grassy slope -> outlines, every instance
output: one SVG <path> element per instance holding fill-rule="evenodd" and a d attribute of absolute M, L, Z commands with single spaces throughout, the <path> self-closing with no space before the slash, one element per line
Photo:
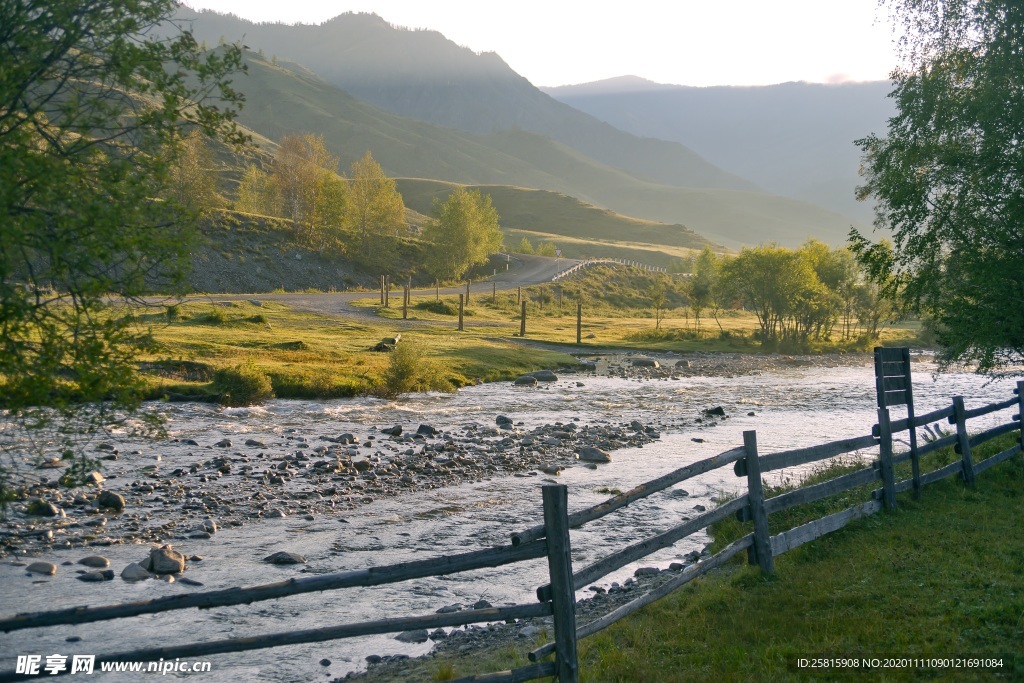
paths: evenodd
<path fill-rule="evenodd" d="M 710 244 L 718 252 L 721 248 L 681 225 L 673 225 L 632 218 L 590 205 L 572 197 L 556 192 L 501 185 L 472 185 L 469 189 L 475 189 L 491 196 L 494 206 L 498 210 L 503 227 L 570 237 L 585 242 L 627 242 L 649 249 L 670 246 L 688 250 L 699 250 Z M 429 213 L 435 201 L 443 201 L 455 188 L 457 184 L 440 181 L 400 177 L 398 184 L 404 200 L 408 206 L 422 213 Z"/>
<path fill-rule="evenodd" d="M 730 247 L 773 240 L 793 247 L 813 234 L 830 243 L 844 242 L 850 222 L 845 218 L 806 203 L 753 192 L 680 188 L 656 184 L 597 161 L 539 134 L 516 129 L 488 135 L 459 132 L 385 112 L 355 98 L 300 69 L 291 70 L 248 53 L 249 75 L 238 85 L 248 98 L 238 120 L 269 139 L 280 139 L 281 135 L 311 131 L 323 134 L 331 150 L 340 156 L 343 169 L 370 149 L 389 175 L 438 179 L 455 182 L 541 188 L 565 194 L 647 220 L 683 225 Z M 639 242 L 632 235 L 619 237 Z"/>
<path fill-rule="evenodd" d="M 740 558 L 719 572 L 713 572 L 580 643 L 580 681 L 634 682 L 804 680 L 1022 680 L 1024 668 L 1024 548 L 1020 543 L 1019 520 L 1024 513 L 1024 459 L 1020 455 L 980 475 L 976 486 L 970 489 L 954 478 L 926 487 L 917 502 L 908 494 L 899 496 L 899 509 L 854 522 L 843 529 L 776 558 L 776 577 L 766 578 Z M 976 669 L 797 670 L 798 657 L 1001 657 L 1004 668 L 981 671 Z M 407 680 L 447 680 L 457 676 L 506 669 L 527 664 L 525 653 L 540 643 L 529 642 L 446 661 L 424 661 Z M 976 460 L 1011 446 L 1015 434 L 984 446 Z M 772 516 L 773 533 L 782 528 Z"/>

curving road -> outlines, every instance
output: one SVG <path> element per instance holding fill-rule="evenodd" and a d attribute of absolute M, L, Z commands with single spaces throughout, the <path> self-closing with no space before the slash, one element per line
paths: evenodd
<path fill-rule="evenodd" d="M 185 301 L 225 301 L 258 299 L 262 301 L 276 301 L 298 309 L 328 315 L 378 319 L 372 309 L 352 307 L 351 301 L 370 298 L 379 295 L 377 290 L 356 292 L 321 293 L 213 294 L 186 297 Z M 483 281 L 473 283 L 470 290 L 471 296 L 491 294 L 493 288 L 504 290 L 549 282 L 559 273 L 582 262 L 578 260 L 519 254 L 507 256 L 507 271 L 499 270 L 491 277 Z M 467 290 L 464 286 L 442 288 L 439 293 L 447 295 L 463 293 Z M 435 293 L 435 288 L 413 289 L 413 296 L 424 296 Z M 391 320 L 389 324 L 408 322 L 423 325 L 423 320 L 411 321 Z M 397 305 L 401 305 L 400 292 L 397 298 Z M 397 293 L 392 290 L 392 298 Z"/>

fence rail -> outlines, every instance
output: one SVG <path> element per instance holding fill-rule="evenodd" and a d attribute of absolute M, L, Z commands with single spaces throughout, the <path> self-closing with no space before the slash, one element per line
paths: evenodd
<path fill-rule="evenodd" d="M 357 571 L 300 578 L 248 588 L 233 588 L 102 607 L 85 607 L 17 615 L 0 621 L 0 632 L 108 620 L 181 609 L 237 605 L 319 591 L 366 587 L 547 558 L 549 583 L 536 589 L 538 603 L 443 614 L 391 618 L 305 630 L 101 655 L 96 662 L 164 660 L 235 652 L 409 630 L 538 617 L 553 617 L 555 639 L 528 654 L 533 664 L 513 670 L 462 678 L 461 682 L 513 683 L 555 675 L 562 683 L 578 681 L 577 640 L 598 633 L 628 615 L 729 561 L 742 550 L 767 573 L 775 572 L 772 558 L 846 526 L 853 520 L 896 507 L 896 495 L 956 475 L 973 485 L 977 474 L 1022 452 L 1021 435 L 1014 446 L 975 464 L 971 449 L 999 436 L 1022 429 L 1021 416 L 1024 412 L 1024 382 L 1018 382 L 1012 399 L 967 410 L 962 397 L 954 397 L 952 406 L 912 418 L 890 421 L 888 408 L 881 408 L 870 435 L 839 440 L 820 445 L 759 455 L 755 431 L 744 432 L 744 445 L 680 468 L 586 509 L 569 514 L 566 486 L 543 486 L 543 523 L 512 535 L 511 545 Z M 733 463 L 736 476 L 747 478 L 747 492 L 701 515 L 622 548 L 575 572 L 572 567 L 570 529 L 580 527 L 690 478 Z M 576 626 L 575 591 L 734 514 L 753 523 L 753 531 L 715 554 L 700 560 L 658 587 L 582 626 Z M 765 498 L 761 473 L 827 459 L 875 447 L 879 457 L 863 468 L 826 481 Z M 871 492 L 869 500 L 771 536 L 771 515 L 880 480 L 883 486 Z M 895 482 L 894 465 L 951 445 L 961 459 L 933 471 Z M 910 452 L 893 454 L 893 434 L 943 421 L 956 425 L 956 432 L 919 446 L 913 437 Z M 969 436 L 965 425 L 968 420 L 1015 407 L 1019 409 L 1010 421 Z M 0 673 L 0 681 L 20 680 L 17 674 Z M 554 661 L 537 662 L 553 653 Z"/>

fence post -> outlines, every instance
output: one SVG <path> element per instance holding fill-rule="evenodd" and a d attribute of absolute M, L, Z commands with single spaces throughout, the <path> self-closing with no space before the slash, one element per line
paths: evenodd
<path fill-rule="evenodd" d="M 521 302 L 521 310 L 520 333 L 520 337 L 525 337 L 526 331 L 526 325 L 527 305 L 525 300 Z"/>
<path fill-rule="evenodd" d="M 466 290 L 465 301 L 467 305 L 470 303 L 470 294 L 471 280 L 467 280 L 466 285 Z"/>
<path fill-rule="evenodd" d="M 520 285 L 517 289 L 517 305 L 521 303 L 522 301 L 522 288 Z"/>
<path fill-rule="evenodd" d="M 878 408 L 878 415 L 880 446 L 880 467 L 883 484 L 883 502 L 886 510 L 896 510 L 895 478 L 893 460 L 893 445 L 889 411 L 885 408 Z"/>
<path fill-rule="evenodd" d="M 464 294 L 460 293 L 459 296 L 459 308 L 458 327 L 458 331 L 464 331 L 464 311 L 465 299 Z"/>
<path fill-rule="evenodd" d="M 752 547 L 755 558 L 764 574 L 774 574 L 774 565 L 767 516 L 764 505 L 764 496 L 758 454 L 756 434 L 755 430 L 743 431 L 744 446 L 746 453 L 745 462 L 748 481 L 749 504 L 754 526 L 754 543 Z"/>
<path fill-rule="evenodd" d="M 966 422 L 964 401 L 962 396 L 957 396 L 952 399 L 954 413 L 951 420 L 955 421 L 957 436 L 957 450 L 961 455 L 963 469 L 962 474 L 964 481 L 972 486 L 976 480 L 972 455 L 966 426 Z"/>
<path fill-rule="evenodd" d="M 390 287 L 391 285 L 390 276 L 385 275 L 384 304 L 385 308 L 389 308 L 390 304 L 389 300 L 390 298 Z"/>
<path fill-rule="evenodd" d="M 582 303 L 580 300 L 577 304 L 577 312 L 576 335 L 576 343 L 581 345 L 582 319 Z"/>
<path fill-rule="evenodd" d="M 492 305 L 496 304 L 496 282 L 492 282 Z"/>
<path fill-rule="evenodd" d="M 1021 427 L 1019 437 L 1019 442 L 1024 448 L 1024 381 L 1018 381 L 1015 392 L 1018 396 L 1018 412 L 1017 419 Z"/>
<path fill-rule="evenodd" d="M 575 609 L 575 593 L 573 585 L 571 554 L 567 508 L 567 487 L 563 485 L 544 485 L 542 489 L 544 520 L 553 613 L 556 673 L 559 683 L 578 683 L 578 672 Z"/>
<path fill-rule="evenodd" d="M 380 303 L 382 307 L 385 302 L 385 276 L 381 274 L 380 283 Z"/>

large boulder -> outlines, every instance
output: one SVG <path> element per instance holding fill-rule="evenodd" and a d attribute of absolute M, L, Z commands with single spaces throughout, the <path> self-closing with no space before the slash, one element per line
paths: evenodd
<path fill-rule="evenodd" d="M 302 564 L 306 563 L 305 559 L 302 555 L 285 551 L 280 551 L 264 558 L 264 562 L 279 565 Z"/>
<path fill-rule="evenodd" d="M 157 575 L 166 575 L 180 573 L 185 569 L 185 558 L 180 552 L 176 551 L 169 545 L 165 545 L 158 548 L 152 549 L 148 558 L 139 563 L 142 568 Z"/>
<path fill-rule="evenodd" d="M 125 506 L 125 500 L 123 496 L 111 491 L 104 491 L 96 498 L 98 505 L 102 508 L 112 509 L 119 512 L 123 510 Z"/>
<path fill-rule="evenodd" d="M 595 447 L 583 447 L 577 453 L 579 460 L 586 462 L 601 463 L 607 463 L 611 462 L 611 457 L 607 452 Z"/>
<path fill-rule="evenodd" d="M 550 370 L 539 370 L 528 374 L 536 378 L 540 382 L 553 382 L 558 380 L 558 376 Z"/>
<path fill-rule="evenodd" d="M 642 357 L 638 358 L 633 358 L 632 363 L 633 367 L 659 368 L 660 364 L 657 360 L 649 358 Z"/>
<path fill-rule="evenodd" d="M 536 386 L 538 383 L 538 379 L 532 375 L 524 375 L 519 377 L 514 381 L 514 385 L 519 386 Z"/>
<path fill-rule="evenodd" d="M 28 505 L 26 509 L 26 514 L 33 516 L 52 517 L 60 515 L 61 509 L 53 503 L 40 499 L 33 499 Z"/>

